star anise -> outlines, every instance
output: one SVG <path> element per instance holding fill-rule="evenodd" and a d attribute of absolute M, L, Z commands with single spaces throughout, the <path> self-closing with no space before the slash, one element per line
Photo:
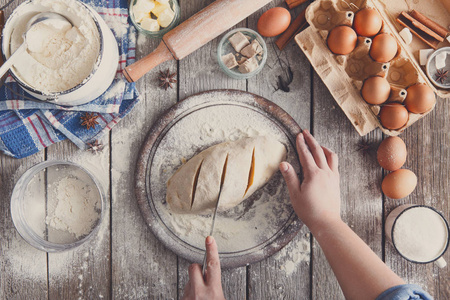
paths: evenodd
<path fill-rule="evenodd" d="M 81 120 L 84 121 L 80 124 L 83 126 L 87 126 L 85 127 L 89 130 L 91 127 L 95 129 L 95 126 L 100 123 L 98 123 L 97 118 L 99 117 L 98 115 L 94 113 L 90 113 L 86 112 L 84 116 L 81 116 Z"/>
<path fill-rule="evenodd" d="M 442 84 L 444 81 L 448 76 L 448 71 L 444 71 L 444 69 L 440 69 L 440 71 L 438 68 L 436 75 L 435 73 L 436 79 L 436 81 L 440 82 Z"/>
<path fill-rule="evenodd" d="M 361 151 L 363 154 L 364 155 L 371 154 L 371 153 L 374 149 L 374 144 L 368 141 L 363 139 L 357 145 L 357 151 Z"/>
<path fill-rule="evenodd" d="M 165 71 L 160 71 L 159 75 L 159 79 L 160 83 L 159 85 L 160 87 L 165 89 L 166 91 L 169 87 L 172 88 L 173 88 L 172 82 L 173 83 L 177 83 L 177 81 L 175 78 L 176 74 L 177 75 L 176 71 L 175 73 L 170 73 L 170 70 L 168 69 L 164 72 Z"/>
<path fill-rule="evenodd" d="M 93 152 L 95 154 L 102 151 L 104 147 L 98 140 L 95 140 L 94 142 L 86 144 L 88 145 L 88 149 L 86 150 Z"/>

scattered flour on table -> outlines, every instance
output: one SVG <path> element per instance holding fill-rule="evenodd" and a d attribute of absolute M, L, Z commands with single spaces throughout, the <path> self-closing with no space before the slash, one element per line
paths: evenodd
<path fill-rule="evenodd" d="M 286 135 L 276 123 L 259 112 L 244 106 L 228 105 L 231 97 L 225 97 L 220 94 L 213 94 L 210 100 L 221 105 L 210 106 L 198 109 L 177 121 L 163 136 L 153 157 L 150 178 L 151 195 L 159 216 L 168 229 L 183 241 L 197 248 L 204 249 L 204 239 L 209 233 L 212 220 L 211 216 L 173 214 L 165 200 L 166 194 L 166 183 L 171 176 L 179 167 L 193 156 L 203 150 L 220 142 L 261 135 L 268 135 L 274 137 L 288 147 L 288 160 L 298 169 L 295 153 Z M 261 245 L 274 236 L 287 224 L 293 213 L 289 200 L 288 192 L 281 175 L 278 171 L 265 187 L 259 190 L 251 197 L 229 211 L 218 213 L 214 234 L 221 252 L 226 253 L 247 250 Z"/>

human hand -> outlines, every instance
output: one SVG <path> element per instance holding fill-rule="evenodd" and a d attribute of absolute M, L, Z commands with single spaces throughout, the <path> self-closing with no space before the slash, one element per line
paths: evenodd
<path fill-rule="evenodd" d="M 184 291 L 183 300 L 203 300 L 201 299 L 221 300 L 225 299 L 223 293 L 221 281 L 221 272 L 220 263 L 217 245 L 213 237 L 212 236 L 208 236 L 205 241 L 207 256 L 206 262 L 207 266 L 205 273 L 205 279 L 202 274 L 202 267 L 198 264 L 191 264 L 189 267 L 189 280 L 185 287 Z"/>
<path fill-rule="evenodd" d="M 337 155 L 325 147 L 321 147 L 309 131 L 305 130 L 301 133 L 297 135 L 296 142 L 297 150 L 302 167 L 304 180 L 301 184 L 297 175 L 293 167 L 288 162 L 282 162 L 279 167 L 282 174 L 287 184 L 290 196 L 291 202 L 296 213 L 303 222 L 308 226 L 311 231 L 322 225 L 326 225 L 335 220 L 340 220 L 340 192 L 339 183 L 338 160 Z"/>

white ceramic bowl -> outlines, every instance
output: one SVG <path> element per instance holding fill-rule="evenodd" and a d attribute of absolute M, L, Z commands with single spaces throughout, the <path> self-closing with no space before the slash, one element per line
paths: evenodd
<path fill-rule="evenodd" d="M 79 1 L 75 2 L 80 5 L 80 9 L 85 10 L 86 14 L 91 16 L 98 30 L 100 43 L 100 51 L 96 62 L 92 71 L 84 81 L 76 86 L 66 91 L 50 93 L 45 93 L 34 88 L 23 81 L 13 68 L 9 72 L 25 92 L 40 100 L 46 101 L 60 105 L 64 105 L 71 106 L 85 104 L 95 99 L 105 92 L 111 84 L 115 77 L 119 60 L 118 46 L 115 38 L 110 29 L 100 15 L 89 6 Z M 39 12 L 48 11 L 48 8 L 34 4 L 32 0 L 28 0 L 17 7 L 8 19 L 5 25 L 2 35 L 2 49 L 5 59 L 10 58 L 10 45 L 11 35 L 16 25 L 24 13 L 30 18 Z M 72 22 L 70 14 L 65 16 Z"/>

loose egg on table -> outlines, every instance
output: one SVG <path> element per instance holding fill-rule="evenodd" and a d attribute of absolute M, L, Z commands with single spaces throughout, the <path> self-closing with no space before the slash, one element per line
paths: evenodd
<path fill-rule="evenodd" d="M 386 170 L 393 171 L 400 169 L 406 161 L 407 153 L 406 146 L 402 139 L 398 137 L 391 136 L 383 140 L 383 141 L 378 148 L 377 153 L 377 159 L 381 167 Z"/>
<path fill-rule="evenodd" d="M 405 169 L 400 169 L 390 173 L 383 179 L 382 184 L 382 190 L 385 195 L 390 198 L 395 199 L 399 199 L 403 198 L 407 196 L 413 192 L 417 185 L 417 177 L 412 171 Z"/>
<path fill-rule="evenodd" d="M 424 84 L 416 84 L 411 86 L 407 90 L 407 95 L 405 99 L 404 103 L 406 107 L 410 112 L 419 114 L 424 113 L 432 109 L 436 102 L 436 98 L 434 93 L 431 88 Z"/>
<path fill-rule="evenodd" d="M 276 36 L 282 33 L 289 27 L 291 19 L 291 15 L 287 9 L 280 7 L 275 7 L 270 9 L 261 15 L 258 21 L 257 26 L 258 32 L 263 36 L 267 37 L 271 37 Z"/>
<path fill-rule="evenodd" d="M 363 98 L 367 103 L 375 105 L 381 104 L 388 100 L 391 90 L 390 84 L 385 78 L 378 76 L 374 76 L 367 78 L 364 82 L 361 92 Z"/>
<path fill-rule="evenodd" d="M 369 52 L 372 59 L 376 61 L 381 63 L 385 63 L 391 61 L 395 56 L 397 52 L 398 45 L 395 39 L 392 35 L 385 33 L 376 35 L 373 39 L 372 44 Z"/>
<path fill-rule="evenodd" d="M 354 18 L 353 27 L 358 35 L 366 37 L 371 37 L 377 34 L 381 30 L 382 24 L 382 19 L 379 13 L 374 9 L 369 8 L 365 8 L 357 12 Z"/>
<path fill-rule="evenodd" d="M 349 26 L 342 25 L 336 27 L 331 30 L 328 36 L 327 40 L 327 44 L 330 50 L 334 53 L 340 55 L 344 55 L 348 54 L 352 52 L 356 46 L 357 42 L 357 35 L 355 31 Z"/>

